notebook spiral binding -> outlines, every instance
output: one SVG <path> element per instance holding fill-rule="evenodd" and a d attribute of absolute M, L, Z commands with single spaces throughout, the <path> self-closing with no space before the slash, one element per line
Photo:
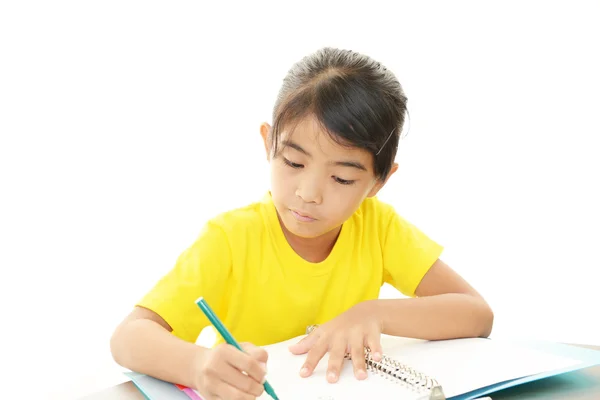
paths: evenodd
<path fill-rule="evenodd" d="M 373 359 L 369 348 L 365 348 L 365 359 L 367 366 L 367 370 L 383 377 L 399 383 L 418 394 L 424 395 L 423 400 L 445 400 L 441 385 L 433 378 L 409 366 L 387 356 L 384 354 L 379 362 Z M 350 359 L 349 353 L 345 356 Z"/>
<path fill-rule="evenodd" d="M 368 347 L 365 347 L 365 359 L 368 371 L 393 381 L 399 383 L 406 388 L 413 391 L 418 395 L 424 395 L 418 400 L 446 400 L 441 386 L 437 380 L 419 371 L 388 356 L 383 355 L 380 361 L 374 360 Z M 319 325 L 311 325 L 305 330 L 308 335 Z M 351 360 L 350 353 L 345 353 L 345 359 Z"/>
<path fill-rule="evenodd" d="M 365 362 L 366 360 L 368 370 L 389 379 L 392 379 L 404 384 L 408 387 L 416 390 L 428 392 L 440 384 L 436 380 L 404 364 L 385 355 L 383 355 L 381 361 L 376 361 L 372 358 L 370 349 L 365 348 Z"/>

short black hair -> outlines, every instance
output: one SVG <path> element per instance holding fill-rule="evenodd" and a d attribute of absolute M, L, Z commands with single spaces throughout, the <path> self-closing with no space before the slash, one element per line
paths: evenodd
<path fill-rule="evenodd" d="M 305 57 L 293 65 L 284 79 L 273 110 L 273 126 L 270 136 L 272 154 L 277 155 L 278 139 L 282 129 L 287 125 L 298 122 L 305 117 L 312 114 L 334 141 L 342 145 L 365 149 L 373 155 L 375 177 L 384 180 L 389 174 L 397 152 L 399 139 L 405 120 L 407 98 L 399 82 L 393 73 L 380 63 L 365 55 L 349 50 L 325 47 Z"/>

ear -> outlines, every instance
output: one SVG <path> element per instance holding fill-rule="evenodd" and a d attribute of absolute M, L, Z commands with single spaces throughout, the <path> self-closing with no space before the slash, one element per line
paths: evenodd
<path fill-rule="evenodd" d="M 271 130 L 271 126 L 267 123 L 265 122 L 261 124 L 260 129 L 260 133 L 263 140 L 265 150 L 268 162 L 270 159 L 270 151 L 269 134 Z"/>
<path fill-rule="evenodd" d="M 398 169 L 398 165 L 397 163 L 393 163 L 392 167 L 386 178 L 383 180 L 379 180 L 379 178 L 371 190 L 368 194 L 367 197 L 374 197 L 381 189 L 386 184 L 389 179 Z"/>

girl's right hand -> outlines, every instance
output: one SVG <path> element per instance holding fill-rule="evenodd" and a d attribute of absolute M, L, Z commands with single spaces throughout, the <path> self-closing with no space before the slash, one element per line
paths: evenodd
<path fill-rule="evenodd" d="M 220 344 L 214 348 L 198 352 L 193 369 L 195 389 L 207 400 L 219 399 L 228 400 L 253 400 L 264 392 L 263 385 L 266 373 L 267 352 L 263 349 L 246 342 L 240 345 L 245 352 L 240 351 L 233 346 L 226 344 Z"/>

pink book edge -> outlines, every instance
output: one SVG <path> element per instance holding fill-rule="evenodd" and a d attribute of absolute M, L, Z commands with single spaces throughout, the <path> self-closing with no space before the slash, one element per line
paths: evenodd
<path fill-rule="evenodd" d="M 194 390 L 189 388 L 186 388 L 182 390 L 185 393 L 193 400 L 202 400 L 202 399 Z"/>
<path fill-rule="evenodd" d="M 185 386 L 179 384 L 175 384 L 176 387 L 187 395 L 190 399 L 195 400 L 203 400 L 194 390 Z"/>

